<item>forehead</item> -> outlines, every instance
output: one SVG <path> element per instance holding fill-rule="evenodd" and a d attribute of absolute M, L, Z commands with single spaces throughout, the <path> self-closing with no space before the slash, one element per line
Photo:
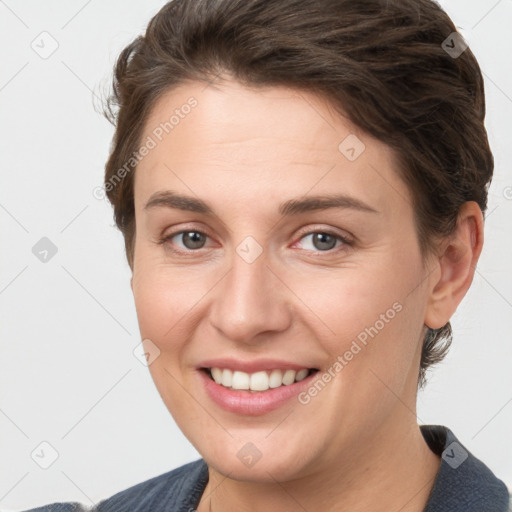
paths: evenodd
<path fill-rule="evenodd" d="M 156 103 L 146 121 L 141 139 L 142 143 L 151 139 L 153 147 L 139 163 L 135 176 L 135 200 L 137 209 L 141 208 L 150 195 L 159 190 L 172 189 L 199 196 L 216 194 L 223 200 L 230 195 L 231 201 L 243 204 L 254 203 L 255 197 L 265 197 L 267 201 L 299 196 L 341 192 L 353 195 L 384 213 L 402 209 L 402 216 L 410 205 L 409 192 L 397 173 L 395 155 L 389 147 L 363 132 L 341 115 L 323 98 L 313 94 L 285 87 L 250 88 L 230 80 L 217 86 L 196 82 L 186 83 L 164 94 Z"/>

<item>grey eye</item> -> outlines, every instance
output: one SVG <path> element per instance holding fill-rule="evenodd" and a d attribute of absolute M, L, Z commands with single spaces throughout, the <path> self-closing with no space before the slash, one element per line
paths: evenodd
<path fill-rule="evenodd" d="M 308 237 L 312 237 L 311 242 L 312 242 L 313 250 L 322 251 L 327 251 L 335 248 L 337 240 L 340 240 L 340 236 L 322 232 L 314 232 L 306 235 L 302 237 L 302 241 Z"/>
<path fill-rule="evenodd" d="M 206 241 L 207 236 L 203 233 L 196 231 L 184 231 L 173 236 L 177 237 L 181 237 L 181 240 L 186 249 L 199 249 L 203 247 Z"/>

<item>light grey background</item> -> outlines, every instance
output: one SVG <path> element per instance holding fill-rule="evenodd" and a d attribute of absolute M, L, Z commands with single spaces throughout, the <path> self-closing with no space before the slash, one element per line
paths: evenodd
<path fill-rule="evenodd" d="M 122 238 L 114 227 L 111 206 L 92 195 L 101 182 L 113 129 L 93 108 L 93 94 L 100 95 L 108 82 L 117 53 L 139 33 L 164 2 L 113 0 L 34 1 L 0 0 L 0 168 L 2 175 L 0 193 L 1 250 L 0 255 L 1 356 L 0 361 L 0 510 L 19 510 L 54 501 L 77 500 L 89 505 L 125 488 L 200 457 L 174 423 L 159 396 L 147 370 L 132 353 L 140 340 Z M 488 114 L 486 123 L 496 163 L 495 177 L 490 190 L 484 249 L 472 287 L 453 318 L 455 340 L 448 358 L 432 375 L 426 390 L 419 397 L 418 422 L 448 425 L 464 444 L 511 487 L 512 483 L 512 268 L 512 142 L 512 35 L 512 1 L 446 0 L 441 2 L 473 50 L 484 71 Z M 32 253 L 33 246 L 43 237 L 49 238 L 59 251 L 44 264 Z M 46 470 L 37 465 L 51 462 L 51 449 L 39 443 L 46 441 L 58 452 L 58 459 Z M 51 56 L 46 55 L 55 43 L 59 46 Z"/>

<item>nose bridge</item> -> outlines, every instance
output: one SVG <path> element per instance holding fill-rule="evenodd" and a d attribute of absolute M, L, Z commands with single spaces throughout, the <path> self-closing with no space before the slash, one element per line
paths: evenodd
<path fill-rule="evenodd" d="M 267 252 L 253 237 L 247 237 L 234 249 L 231 260 L 231 267 L 216 295 L 211 314 L 212 322 L 217 329 L 221 331 L 226 338 L 236 341 L 250 343 L 254 341 L 260 332 L 285 330 L 290 320 L 286 292 L 286 287 L 282 286 L 270 266 L 270 259 Z"/>

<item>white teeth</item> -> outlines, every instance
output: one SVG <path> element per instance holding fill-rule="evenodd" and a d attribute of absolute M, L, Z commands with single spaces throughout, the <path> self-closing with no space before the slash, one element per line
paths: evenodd
<path fill-rule="evenodd" d="M 221 369 L 217 368 L 212 368 L 211 370 L 212 376 L 216 383 L 219 384 L 222 382 L 222 378 L 223 372 Z"/>
<path fill-rule="evenodd" d="M 215 368 L 211 368 L 211 375 L 216 383 L 226 387 L 238 390 L 265 391 L 271 388 L 276 388 L 285 385 L 290 385 L 306 378 L 309 374 L 309 370 L 305 368 L 298 371 L 288 369 L 283 372 L 279 369 L 275 369 L 269 372 L 265 371 L 259 371 L 252 374 L 240 371 L 234 371 L 227 369 Z"/>
<path fill-rule="evenodd" d="M 299 370 L 296 375 L 295 378 L 296 381 L 300 381 L 307 377 L 309 371 L 306 369 L 301 369 L 303 370 Z"/>
<path fill-rule="evenodd" d="M 282 385 L 282 374 L 281 370 L 276 369 L 271 372 L 269 379 L 269 387 L 272 388 L 276 388 Z"/>
<path fill-rule="evenodd" d="M 233 375 L 231 370 L 226 369 L 222 371 L 222 375 L 221 384 L 226 387 L 230 387 L 232 384 L 232 377 Z"/>
<path fill-rule="evenodd" d="M 266 391 L 269 387 L 269 378 L 266 371 L 262 371 L 251 374 L 250 379 L 250 389 L 256 391 Z"/>
<path fill-rule="evenodd" d="M 234 371 L 231 385 L 232 389 L 245 390 L 249 389 L 250 385 L 250 377 L 247 373 L 239 371 Z"/>
<path fill-rule="evenodd" d="M 296 371 L 294 370 L 286 370 L 283 376 L 282 381 L 284 385 L 288 385 L 292 384 L 295 380 Z"/>

